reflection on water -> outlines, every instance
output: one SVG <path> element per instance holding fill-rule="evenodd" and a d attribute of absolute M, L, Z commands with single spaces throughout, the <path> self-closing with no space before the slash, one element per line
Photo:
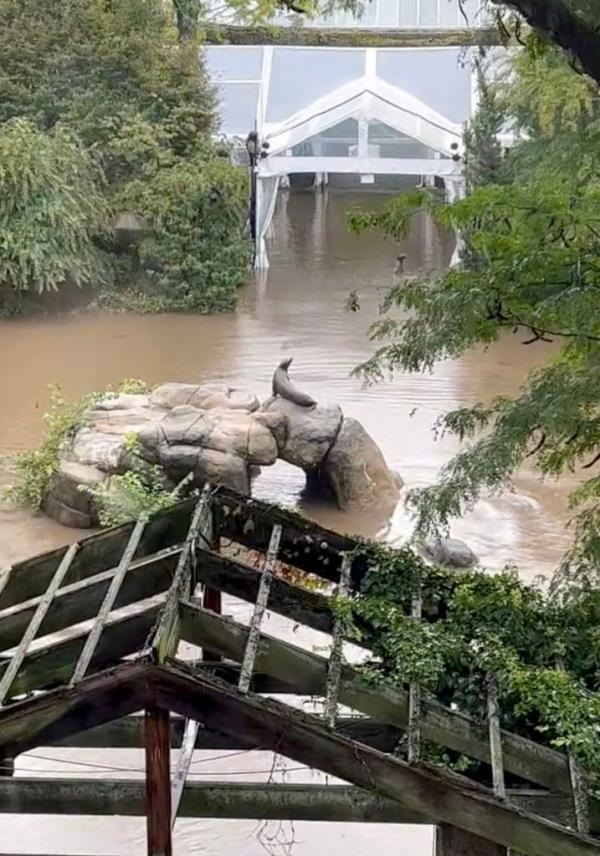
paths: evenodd
<path fill-rule="evenodd" d="M 174 316 L 86 315 L 0 324 L 0 361 L 4 368 L 0 403 L 0 454 L 21 451 L 39 442 L 50 381 L 59 383 L 68 399 L 128 377 L 139 377 L 151 384 L 172 380 L 189 381 L 220 379 L 248 386 L 265 398 L 269 393 L 272 371 L 283 355 L 294 355 L 293 379 L 318 400 L 340 402 L 345 413 L 361 420 L 409 487 L 430 484 L 457 447 L 452 437 L 435 442 L 430 429 L 437 417 L 450 408 L 516 390 L 531 367 L 549 353 L 546 345 L 525 348 L 510 336 L 492 348 L 439 366 L 432 375 L 397 375 L 392 381 L 366 389 L 349 374 L 371 351 L 365 332 L 376 315 L 383 289 L 390 283 L 395 258 L 400 249 L 407 254 L 406 273 L 445 267 L 451 256 L 453 243 L 426 218 L 419 219 L 409 239 L 401 247 L 372 235 L 351 237 L 343 224 L 348 203 L 381 204 L 382 197 L 331 194 L 281 196 L 270 249 L 272 268 L 247 287 L 236 315 L 212 317 Z M 515 492 L 483 501 L 455 527 L 454 534 L 465 538 L 491 568 L 516 559 L 526 577 L 550 570 L 564 550 L 566 482 L 542 484 L 527 472 L 517 480 Z M 3 839 L 23 852 L 46 852 L 115 854 L 143 852 L 144 825 L 142 819 L 26 819 L 3 819 Z M 315 824 L 296 824 L 294 856 L 322 854 L 353 856 L 374 845 L 404 856 L 430 856 L 431 836 L 429 829 Z M 264 854 L 251 821 L 183 821 L 177 826 L 177 854 Z M 61 543 L 77 534 L 41 518 L 34 519 L 20 511 L 0 512 L 0 565 Z M 411 526 L 400 504 L 391 522 L 312 506 L 303 509 L 327 525 L 345 532 L 383 536 L 393 543 L 405 537 Z M 270 760 L 257 753 L 211 761 L 212 753 L 198 753 L 194 769 L 238 780 L 266 781 Z M 288 504 L 297 504 L 304 483 L 300 472 L 282 463 L 264 471 L 256 486 L 259 495 Z M 31 753 L 61 758 L 56 767 L 78 775 L 119 775 L 86 764 L 106 763 L 106 753 L 90 751 L 41 750 Z M 130 771 L 143 764 L 140 754 L 114 752 L 109 763 Z M 46 760 L 27 756 L 20 761 L 23 774 L 49 766 Z M 362 311 L 344 312 L 344 302 L 352 289 L 360 292 Z M 311 773 L 289 773 L 287 780 L 316 782 Z M 64 759 L 76 760 L 81 766 L 68 766 Z M 286 850 L 280 846 L 271 852 L 284 856 Z"/>

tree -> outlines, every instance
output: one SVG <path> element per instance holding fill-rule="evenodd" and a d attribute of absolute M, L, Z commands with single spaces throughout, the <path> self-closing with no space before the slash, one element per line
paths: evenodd
<path fill-rule="evenodd" d="M 451 206 L 430 192 L 414 192 L 397 197 L 381 214 L 351 213 L 351 223 L 355 229 L 379 228 L 396 237 L 406 234 L 415 212 L 426 209 L 444 225 L 460 231 L 466 246 L 459 266 L 436 277 L 399 282 L 388 291 L 382 319 L 373 326 L 372 337 L 381 347 L 359 371 L 373 379 L 387 370 L 429 370 L 437 360 L 456 357 L 475 345 L 487 345 L 510 331 L 524 347 L 552 339 L 560 345 L 558 356 L 532 374 L 518 396 L 451 412 L 438 421 L 438 430 L 454 432 L 466 444 L 444 470 L 437 485 L 410 493 L 409 500 L 421 532 L 443 528 L 487 491 L 503 490 L 525 459 L 548 478 L 576 469 L 588 478 L 571 497 L 576 519 L 574 545 L 563 566 L 579 577 L 589 579 L 600 570 L 600 476 L 595 474 L 600 458 L 600 387 L 597 381 L 600 365 L 600 147 L 599 100 L 596 88 L 570 68 L 564 58 L 552 49 L 530 50 L 518 57 L 512 72 L 495 94 L 515 124 L 528 134 L 500 166 L 475 172 L 471 196 Z M 494 123 L 478 117 L 467 140 L 477 139 L 482 150 L 496 152 Z M 400 308 L 405 319 L 399 321 L 388 310 Z M 492 133 L 489 141 L 476 132 L 486 128 Z M 531 82 L 538 80 L 538 88 L 532 92 Z M 562 83 L 558 92 L 555 87 L 558 75 Z"/>
<path fill-rule="evenodd" d="M 107 276 L 107 259 L 93 240 L 108 229 L 108 206 L 100 190 L 101 176 L 98 166 L 76 137 L 66 128 L 58 126 L 50 133 L 44 133 L 26 120 L 14 119 L 0 126 L 0 289 L 0 310 L 9 311 L 13 291 L 42 293 L 56 291 L 63 284 L 87 285 L 101 281 Z"/>

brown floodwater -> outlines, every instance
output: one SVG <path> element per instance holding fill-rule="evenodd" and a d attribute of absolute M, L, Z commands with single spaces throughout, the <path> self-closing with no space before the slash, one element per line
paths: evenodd
<path fill-rule="evenodd" d="M 358 237 L 348 234 L 343 217 L 348 204 L 380 205 L 382 196 L 327 193 L 281 195 L 270 244 L 271 270 L 254 278 L 242 293 L 238 312 L 213 318 L 181 315 L 148 316 L 88 314 L 0 323 L 0 455 L 20 452 L 35 445 L 41 438 L 49 384 L 58 382 L 68 400 L 131 376 L 147 382 L 225 380 L 267 397 L 273 370 L 284 354 L 294 356 L 293 379 L 318 400 L 340 402 L 345 414 L 360 419 L 409 488 L 432 483 L 458 446 L 452 437 L 436 442 L 431 429 L 437 417 L 451 408 L 515 391 L 533 366 L 549 355 L 548 345 L 522 346 L 518 336 L 508 336 L 492 348 L 440 364 L 432 374 L 396 375 L 392 380 L 366 389 L 350 372 L 373 350 L 365 332 L 377 313 L 384 288 L 390 284 L 397 252 L 407 253 L 406 273 L 444 268 L 452 255 L 453 241 L 426 218 L 418 220 L 410 237 L 400 246 L 372 235 Z M 549 573 L 559 560 L 568 540 L 566 504 L 569 482 L 544 482 L 527 470 L 519 475 L 513 492 L 487 498 L 453 527 L 453 534 L 468 541 L 486 566 L 496 569 L 514 560 L 526 578 Z M 0 849 L 27 852 L 120 854 L 144 852 L 142 819 L 5 817 L 0 827 Z M 339 825 L 296 823 L 293 856 L 323 854 L 353 856 L 374 845 L 402 856 L 430 856 L 431 832 L 428 828 Z M 257 494 L 282 503 L 301 506 L 306 513 L 339 531 L 374 536 L 399 544 L 411 530 L 401 501 L 391 520 L 302 504 L 303 473 L 282 463 L 264 471 L 256 483 Z M 289 824 L 278 838 L 275 824 L 260 836 L 252 822 L 182 820 L 176 830 L 176 854 L 286 854 L 290 848 L 266 845 L 290 841 Z M 68 775 L 135 776 L 144 763 L 140 753 L 67 750 L 34 750 L 18 761 L 23 775 L 48 769 L 47 756 L 60 759 L 52 766 Z M 71 540 L 79 534 L 39 517 L 4 507 L 0 511 L 0 566 Z M 258 752 L 212 760 L 213 753 L 198 753 L 193 768 L 198 776 L 266 781 L 272 765 Z M 345 298 L 355 289 L 361 297 L 361 312 L 344 311 Z M 290 769 L 287 781 L 318 781 L 315 774 Z M 308 634 L 306 644 L 318 644 L 315 634 Z M 279 626 L 272 616 L 269 631 Z M 122 769 L 105 771 L 101 764 Z"/>

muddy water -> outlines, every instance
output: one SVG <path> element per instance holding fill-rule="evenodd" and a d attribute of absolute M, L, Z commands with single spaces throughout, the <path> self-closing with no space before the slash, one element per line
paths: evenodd
<path fill-rule="evenodd" d="M 0 324 L 0 453 L 16 453 L 39 441 L 49 382 L 59 383 L 68 399 L 132 376 L 154 384 L 169 380 L 194 381 L 221 379 L 250 387 L 261 396 L 267 396 L 274 367 L 283 355 L 294 355 L 294 380 L 316 398 L 340 402 L 346 414 L 359 418 L 380 444 L 390 464 L 400 472 L 408 487 L 431 483 L 457 446 L 450 437 L 436 443 L 430 429 L 437 416 L 451 408 L 515 390 L 533 365 L 547 355 L 546 346 L 524 347 L 512 336 L 491 349 L 440 365 L 432 375 L 396 376 L 392 381 L 366 390 L 349 372 L 371 352 L 364 332 L 376 315 L 382 289 L 389 284 L 397 251 L 407 252 L 407 273 L 445 267 L 452 253 L 452 242 L 424 218 L 401 248 L 372 236 L 357 238 L 346 233 L 343 213 L 353 196 L 331 195 L 281 197 L 270 250 L 272 269 L 247 287 L 236 315 L 209 318 L 178 316 L 147 317 L 88 315 Z M 518 478 L 513 494 L 487 499 L 455 526 L 454 533 L 468 541 L 488 566 L 496 568 L 514 559 L 528 578 L 550 571 L 564 550 L 567 484 L 542 484 L 527 471 Z M 144 823 L 139 819 L 5 818 L 0 827 L 0 849 L 39 852 L 118 854 L 143 852 Z M 399 830 L 383 827 L 298 823 L 293 834 L 295 856 L 322 854 L 353 856 L 374 845 L 407 856 L 430 856 L 432 834 L 427 828 L 405 827 Z M 266 852 L 287 854 L 292 834 L 288 824 L 280 832 L 274 823 L 259 835 L 253 822 L 183 820 L 177 825 L 176 852 L 182 854 L 249 856 Z M 81 776 L 135 776 L 144 763 L 140 753 L 67 750 L 35 750 L 20 759 L 20 773 L 29 774 L 48 768 L 48 757 L 58 758 L 54 769 Z M 0 511 L 0 566 L 61 543 L 77 535 L 43 519 L 6 509 Z M 304 507 L 304 512 L 339 530 L 401 541 L 411 528 L 401 503 L 391 520 L 347 514 L 312 506 Z M 193 769 L 198 776 L 267 782 L 272 763 L 257 752 L 214 759 L 215 753 L 198 753 Z M 257 483 L 257 494 L 291 505 L 301 504 L 302 474 L 288 465 L 265 470 Z M 354 289 L 360 293 L 362 310 L 357 313 L 344 312 L 345 297 Z M 317 781 L 310 772 L 291 769 L 286 781 Z M 381 204 L 381 198 L 360 196 L 361 203 Z M 286 632 L 271 617 L 270 632 Z M 311 634 L 305 643 L 319 643 Z"/>
<path fill-rule="evenodd" d="M 222 379 L 251 387 L 258 395 L 267 396 L 274 367 L 283 355 L 294 355 L 293 378 L 316 398 L 340 402 L 346 414 L 359 418 L 380 444 L 390 464 L 399 471 L 408 487 L 430 483 L 457 447 L 450 437 L 436 443 L 430 428 L 439 414 L 453 407 L 516 390 L 531 366 L 545 356 L 544 346 L 521 347 L 518 337 L 510 336 L 486 352 L 471 353 L 461 359 L 440 365 L 432 375 L 397 375 L 394 380 L 365 390 L 359 380 L 350 377 L 351 370 L 369 355 L 371 347 L 364 332 L 376 315 L 383 288 L 390 282 L 397 247 L 371 235 L 358 238 L 347 233 L 343 211 L 357 199 L 347 194 L 295 195 L 281 198 L 270 249 L 272 268 L 245 289 L 237 314 L 217 317 L 174 316 L 155 317 L 88 315 L 0 324 L 0 364 L 3 368 L 0 396 L 0 454 L 28 449 L 40 439 L 49 382 L 58 382 L 68 399 L 128 377 L 139 377 L 152 384 L 174 379 L 184 381 Z M 522 473 L 514 493 L 484 501 L 453 529 L 455 534 L 468 540 L 485 563 L 495 568 L 516 560 L 526 576 L 549 572 L 565 545 L 565 483 L 540 483 L 532 474 Z M 5 509 L 0 518 L 0 566 L 26 554 L 63 542 L 69 533 L 47 521 Z M 451 240 L 423 218 L 400 250 L 407 252 L 407 273 L 446 266 L 452 251 Z M 391 521 L 308 507 L 305 512 L 345 532 L 383 537 L 392 541 L 403 538 L 411 527 L 401 505 Z M 287 504 L 298 503 L 303 483 L 302 473 L 283 463 L 263 473 L 257 484 L 257 493 Z M 355 288 L 360 293 L 362 310 L 356 313 L 344 311 L 346 296 Z M 361 203 L 381 204 L 381 197 L 362 197 Z"/>

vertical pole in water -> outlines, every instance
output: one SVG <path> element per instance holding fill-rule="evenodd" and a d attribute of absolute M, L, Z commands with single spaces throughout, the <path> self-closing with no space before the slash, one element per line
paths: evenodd
<path fill-rule="evenodd" d="M 172 856 L 171 819 L 170 743 L 170 720 L 168 711 L 154 707 L 146 710 L 145 715 L 146 794 L 147 838 L 147 856 Z"/>

